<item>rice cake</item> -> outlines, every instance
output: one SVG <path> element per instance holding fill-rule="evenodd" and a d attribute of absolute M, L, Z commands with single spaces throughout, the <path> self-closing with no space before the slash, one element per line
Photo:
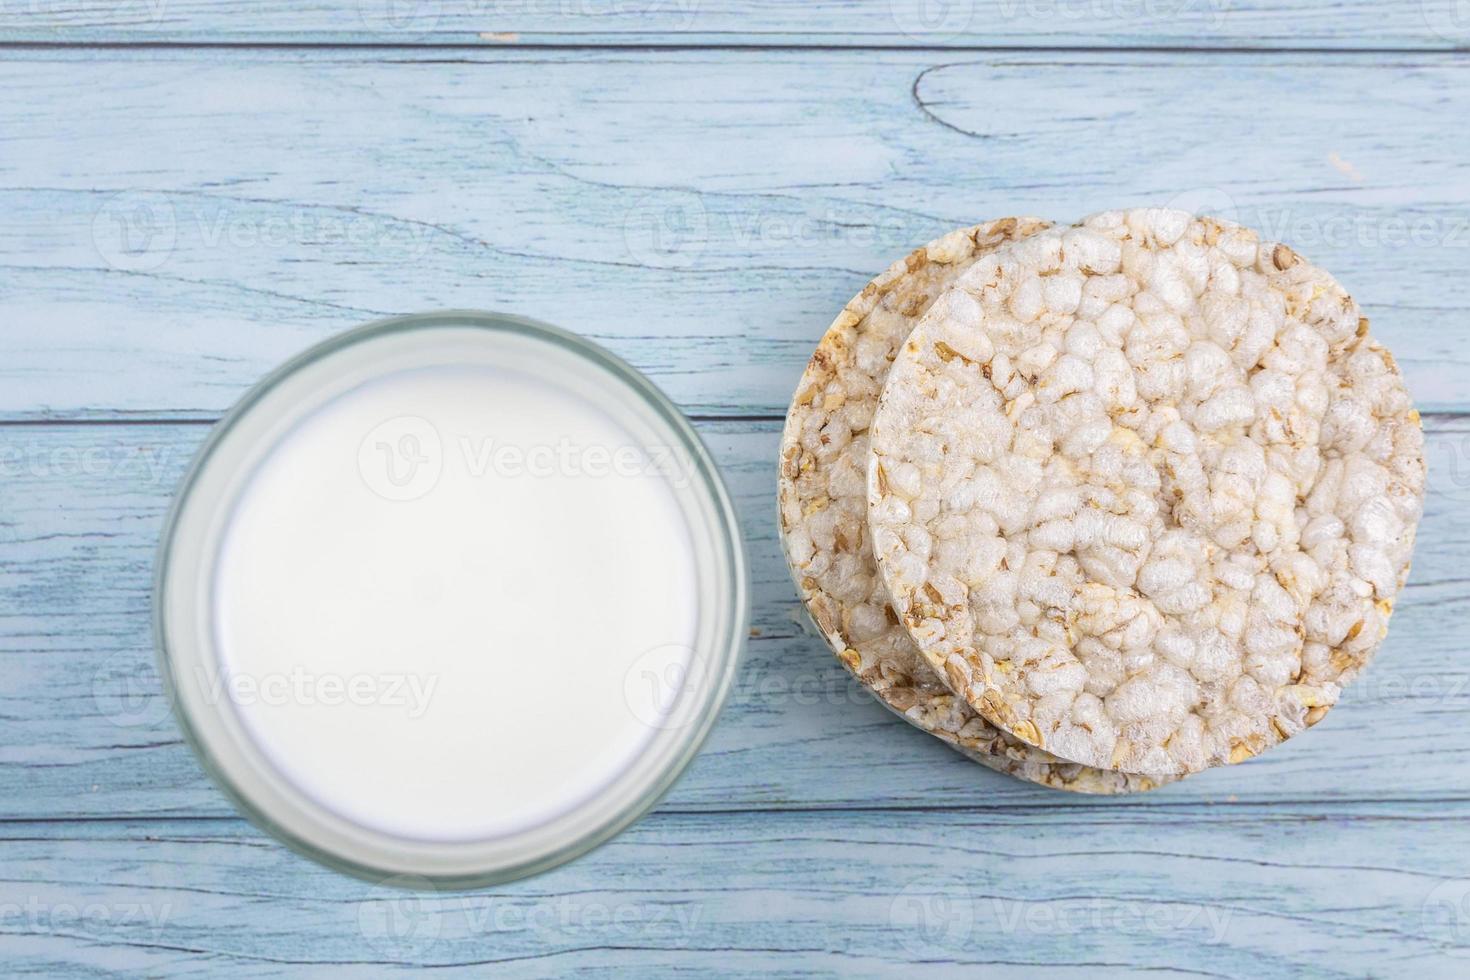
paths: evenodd
<path fill-rule="evenodd" d="M 944 289 L 981 256 L 1007 242 L 1033 234 L 1049 225 L 1036 219 L 1006 219 L 950 233 L 894 264 L 848 303 L 823 337 L 798 386 L 783 432 L 778 482 L 782 544 L 799 593 L 818 628 L 846 668 L 888 708 L 981 764 L 1040 784 L 1086 793 L 1119 793 L 1152 789 L 1158 782 L 1147 777 L 1099 771 L 1065 762 L 995 729 L 949 690 L 923 659 L 891 610 L 874 564 L 866 518 L 867 431 L 894 354 L 916 321 Z"/>
<path fill-rule="evenodd" d="M 1101 213 L 1071 228 L 1051 228 L 981 256 L 919 322 L 892 366 L 872 425 L 868 477 L 870 525 L 878 567 L 894 607 L 928 663 L 992 724 L 1060 757 L 1103 770 L 1184 774 L 1248 758 L 1316 723 L 1377 649 L 1407 572 L 1424 493 L 1423 435 L 1396 364 L 1371 335 L 1357 305 L 1333 279 L 1288 248 L 1226 221 L 1152 209 Z"/>

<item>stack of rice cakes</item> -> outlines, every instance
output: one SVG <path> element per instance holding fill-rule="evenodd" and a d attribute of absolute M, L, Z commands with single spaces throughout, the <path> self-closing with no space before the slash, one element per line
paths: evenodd
<path fill-rule="evenodd" d="M 1164 209 L 1101 213 L 1069 227 L 1013 217 L 953 232 L 894 264 L 848 304 L 823 337 L 796 391 L 783 434 L 778 485 L 782 541 L 798 592 L 839 661 L 888 708 L 988 767 L 1058 789 L 1102 794 L 1144 791 L 1207 768 L 1244 761 L 1318 722 L 1377 650 L 1407 573 L 1424 494 L 1423 435 L 1398 369 L 1344 289 L 1289 248 L 1228 222 Z"/>

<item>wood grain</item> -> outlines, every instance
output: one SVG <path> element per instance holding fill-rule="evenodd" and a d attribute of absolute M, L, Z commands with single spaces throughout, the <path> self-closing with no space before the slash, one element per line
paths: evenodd
<path fill-rule="evenodd" d="M 1452 0 L 1386 0 L 1377 4 L 1323 4 L 1309 0 L 944 0 L 817 0 L 800 3 L 773 3 L 760 0 L 366 0 L 317 0 L 305 3 L 265 0 L 244 7 L 221 0 L 112 0 L 78 3 L 73 0 L 20 0 L 0 6 L 0 41 L 56 43 L 112 42 L 475 45 L 494 47 L 536 45 L 912 46 L 1253 47 L 1449 48 L 1470 42 L 1470 17 Z"/>
<path fill-rule="evenodd" d="M 7 681 L 0 693 L 0 820 L 232 813 L 182 743 L 158 686 L 150 636 L 149 599 L 154 549 L 170 491 L 207 429 L 202 425 L 45 425 L 0 427 L 0 507 L 9 537 L 0 573 L 0 666 Z M 754 629 L 737 687 L 709 744 L 665 804 L 678 811 L 714 809 L 1020 807 L 1091 804 L 985 771 L 887 713 L 845 675 L 820 639 L 808 633 L 775 538 L 773 476 L 779 425 L 747 422 L 702 425 L 738 501 L 752 563 Z M 1211 772 L 1123 804 L 1146 809 L 1206 801 L 1470 800 L 1470 729 L 1456 721 L 1470 705 L 1470 673 L 1462 624 L 1469 607 L 1462 562 L 1470 536 L 1470 419 L 1431 419 L 1431 493 L 1411 582 L 1375 668 L 1318 728 L 1249 764 Z"/>
<path fill-rule="evenodd" d="M 1114 977 L 1465 977 L 1470 970 L 1470 665 L 1464 635 L 1470 536 L 1470 215 L 1467 192 L 1470 19 L 1462 0 L 1386 0 L 1381 4 L 1254 0 L 444 0 L 0 0 L 0 961 L 13 976 L 380 976 L 432 968 L 439 976 L 666 975 Z M 1405 368 L 1430 430 L 1431 491 L 1413 575 L 1379 662 L 1318 729 L 1250 763 L 1126 801 L 1085 799 L 1037 789 L 974 766 L 877 707 L 806 630 L 774 538 L 773 465 L 780 415 L 815 340 L 847 298 L 896 256 L 954 226 L 1017 211 L 1061 218 L 1143 201 L 1221 212 L 1284 237 L 1343 278 Z M 148 619 L 153 552 L 169 494 L 211 421 L 262 373 L 310 343 L 375 316 L 453 306 L 502 309 L 552 321 L 598 339 L 653 376 L 701 425 L 738 499 L 752 560 L 754 628 L 739 684 L 706 750 L 658 811 L 589 856 L 540 878 L 473 895 L 413 896 L 352 881 L 295 856 L 237 818 L 181 742 L 157 688 Z"/>
<path fill-rule="evenodd" d="M 0 942 L 27 967 L 45 975 L 81 975 L 110 970 L 185 977 L 322 975 L 375 977 L 410 964 L 453 976 L 608 975 L 637 962 L 637 975 L 913 976 L 918 961 L 926 975 L 1094 979 L 1137 971 L 1168 977 L 1463 977 L 1467 961 L 1452 941 L 1465 924 L 1451 905 L 1470 889 L 1470 804 L 1413 807 L 1195 806 L 1166 810 L 1048 809 L 914 813 L 661 814 L 650 817 L 598 851 L 544 876 L 477 894 L 404 894 L 335 875 L 292 855 L 238 820 L 0 825 Z"/>
<path fill-rule="evenodd" d="M 1070 219 L 1106 207 L 1153 201 L 1222 212 L 1279 235 L 1337 274 L 1374 317 L 1376 333 L 1395 351 L 1424 410 L 1470 408 L 1465 334 L 1470 315 L 1470 210 L 1465 191 L 1470 131 L 1449 121 L 1470 117 L 1470 62 L 1460 56 L 1094 54 L 1039 55 L 837 52 L 370 52 L 366 51 L 10 51 L 0 63 L 0 213 L 7 217 L 0 239 L 0 418 L 211 417 L 245 385 L 307 343 L 377 315 L 455 306 L 499 309 L 546 319 L 601 340 L 655 378 L 687 410 L 700 415 L 779 415 L 817 338 L 844 301 L 896 257 L 950 228 L 1010 212 Z M 1211 107 L 1208 131 L 1198 128 L 1201 99 Z"/>

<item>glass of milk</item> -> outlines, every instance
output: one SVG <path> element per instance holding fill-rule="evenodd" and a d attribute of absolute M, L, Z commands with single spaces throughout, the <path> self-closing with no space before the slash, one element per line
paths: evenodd
<path fill-rule="evenodd" d="M 332 866 L 376 881 L 468 888 L 516 878 L 557 865 L 608 839 L 654 805 L 698 752 L 731 686 L 747 624 L 746 572 L 738 526 L 718 470 L 687 420 L 645 377 L 599 348 L 564 331 L 515 317 L 455 312 L 377 322 L 339 336 L 292 360 L 249 392 L 213 431 L 184 482 L 162 537 L 155 593 L 155 626 L 161 667 L 181 725 L 206 768 L 246 815 L 290 846 Z"/>

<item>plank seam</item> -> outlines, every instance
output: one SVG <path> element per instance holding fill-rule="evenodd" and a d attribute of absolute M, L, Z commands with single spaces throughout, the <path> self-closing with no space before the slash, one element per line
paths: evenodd
<path fill-rule="evenodd" d="M 606 51 L 638 53 L 683 52 L 773 53 L 788 52 L 841 53 L 845 52 L 958 54 L 1164 54 L 1187 55 L 1345 55 L 1369 57 L 1430 55 L 1457 58 L 1470 54 L 1470 45 L 1358 47 L 1315 45 L 1294 46 L 1078 45 L 887 45 L 877 44 L 799 43 L 595 42 L 529 42 L 510 44 L 477 44 L 453 41 L 440 42 L 282 41 L 214 41 L 153 39 L 100 41 L 0 40 L 0 51 L 89 50 L 147 50 L 414 51 L 460 51 L 494 54 L 521 51 L 546 51 L 561 52 Z"/>
<path fill-rule="evenodd" d="M 217 424 L 221 416 L 158 415 L 154 416 L 145 415 L 134 418 L 125 416 L 94 417 L 80 416 L 76 417 L 12 418 L 0 418 L 0 429 L 13 428 L 44 428 L 123 427 L 205 426 Z M 776 424 L 785 422 L 785 413 L 769 411 L 748 413 L 685 413 L 686 419 L 697 424 Z M 1441 410 L 1421 412 L 1422 420 L 1447 423 L 1470 418 L 1470 405 L 1463 409 Z"/>
<path fill-rule="evenodd" d="M 0 429 L 12 428 L 132 427 L 194 426 L 216 424 L 222 416 L 166 416 L 145 416 L 134 417 L 123 416 L 93 417 L 0 418 Z M 734 413 L 685 413 L 689 421 L 700 424 L 782 423 L 785 419 L 784 413 L 759 412 L 750 414 Z M 1470 416 L 1470 407 L 1465 413 Z"/>
<path fill-rule="evenodd" d="M 1441 797 L 1371 798 L 1334 797 L 1330 798 L 1286 798 L 1256 801 L 1242 800 L 1150 800 L 1143 797 L 1106 799 L 1065 799 L 1052 803 L 1020 803 L 1013 805 L 850 805 L 773 807 L 769 806 L 696 808 L 686 807 L 657 809 L 640 819 L 764 815 L 794 815 L 937 814 L 1005 816 L 1010 815 L 1084 814 L 1091 813 L 1118 814 L 1127 811 L 1144 811 L 1160 814 L 1198 810 L 1226 811 L 1273 810 L 1293 806 L 1305 811 L 1303 818 L 1317 819 L 1319 809 L 1322 817 L 1344 818 L 1344 807 L 1427 807 L 1470 804 L 1470 796 Z M 131 814 L 40 817 L 0 817 L 0 826 L 130 823 L 251 823 L 240 814 Z M 1437 817 L 1389 812 L 1388 818 L 1409 821 L 1429 821 Z"/>

